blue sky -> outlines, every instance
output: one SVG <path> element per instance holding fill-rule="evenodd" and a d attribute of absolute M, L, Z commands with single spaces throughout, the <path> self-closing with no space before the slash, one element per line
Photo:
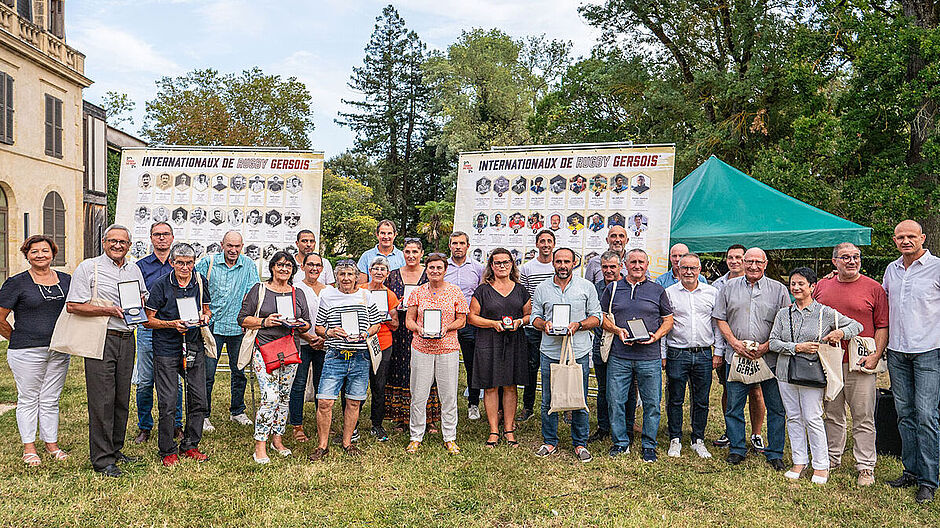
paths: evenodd
<path fill-rule="evenodd" d="M 253 0 L 73 0 L 66 3 L 66 35 L 69 45 L 86 54 L 85 74 L 95 82 L 85 93 L 84 98 L 96 104 L 107 91 L 125 92 L 137 103 L 133 126 L 122 126 L 135 134 L 143 123 L 144 103 L 155 95 L 154 81 L 163 76 L 177 76 L 196 68 L 212 67 L 223 72 L 238 72 L 258 65 L 265 73 L 294 76 L 305 83 L 312 96 L 316 128 L 311 137 L 314 150 L 324 150 L 328 158 L 352 146 L 353 134 L 333 122 L 337 112 L 346 109 L 340 99 L 358 99 L 358 95 L 346 86 L 353 67 L 361 64 L 363 51 L 385 2 L 359 0 L 281 1 Z M 499 27 L 514 37 L 541 34 L 573 42 L 575 55 L 587 55 L 600 32 L 586 24 L 577 12 L 578 0 L 463 0 L 404 0 L 393 3 L 410 28 L 416 31 L 431 49 L 444 49 L 466 29 Z"/>

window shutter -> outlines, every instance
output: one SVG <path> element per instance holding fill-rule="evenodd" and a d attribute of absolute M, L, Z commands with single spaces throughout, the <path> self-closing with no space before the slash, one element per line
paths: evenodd
<path fill-rule="evenodd" d="M 13 89 L 14 85 L 14 81 L 12 77 L 6 74 L 6 128 L 6 141 L 12 145 L 14 141 L 14 120 L 14 93 Z M 0 112 L 0 120 L 4 120 L 3 112 Z M 3 108 L 2 100 L 0 100 L 0 108 Z"/>
<path fill-rule="evenodd" d="M 6 130 L 7 100 L 6 92 L 7 88 L 7 75 L 0 71 L 0 142 L 8 142 Z"/>
<path fill-rule="evenodd" d="M 51 237 L 58 247 L 58 252 L 53 261 L 53 265 L 60 266 L 65 264 L 65 210 L 63 201 L 57 192 L 53 191 L 47 194 L 43 206 L 43 233 Z"/>
<path fill-rule="evenodd" d="M 55 112 L 54 119 L 55 131 L 54 140 L 54 156 L 61 158 L 63 156 L 62 147 L 63 134 L 62 119 L 62 100 L 54 99 L 55 103 L 54 108 Z"/>
<path fill-rule="evenodd" d="M 54 134 L 55 130 L 54 123 L 54 98 L 47 94 L 45 97 L 45 155 L 54 155 Z"/>

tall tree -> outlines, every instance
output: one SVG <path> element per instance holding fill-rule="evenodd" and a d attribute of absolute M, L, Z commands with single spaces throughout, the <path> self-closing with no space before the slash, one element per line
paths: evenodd
<path fill-rule="evenodd" d="M 415 183 L 414 156 L 427 122 L 428 91 L 422 80 L 422 65 L 425 59 L 425 45 L 414 31 L 408 30 L 404 21 L 392 5 L 387 5 L 376 19 L 376 25 L 366 48 L 362 66 L 353 68 L 353 74 L 348 85 L 363 96 L 361 100 L 342 100 L 354 110 L 340 113 L 336 122 L 350 128 L 356 133 L 355 150 L 369 156 L 378 163 L 384 195 L 395 210 L 394 216 L 402 230 L 411 229 L 416 219 L 411 198 Z"/>
<path fill-rule="evenodd" d="M 381 211 L 380 207 L 372 201 L 372 189 L 351 178 L 336 175 L 332 170 L 326 169 L 324 173 L 321 218 L 321 244 L 324 254 L 353 256 L 359 254 L 375 244 L 374 232 L 378 222 L 377 218 Z"/>
<path fill-rule="evenodd" d="M 154 143 L 193 145 L 274 146 L 301 149 L 311 148 L 308 135 L 314 128 L 311 111 L 311 97 L 304 84 L 293 77 L 283 79 L 277 75 L 266 75 L 257 67 L 239 74 L 221 74 L 214 69 L 195 70 L 176 78 L 164 77 L 157 82 L 157 93 L 154 99 L 146 103 L 146 115 L 142 134 Z"/>

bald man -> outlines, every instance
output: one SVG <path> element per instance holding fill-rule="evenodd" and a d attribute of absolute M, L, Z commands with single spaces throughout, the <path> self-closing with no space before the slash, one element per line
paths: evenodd
<path fill-rule="evenodd" d="M 243 242 L 241 234 L 237 231 L 228 231 L 221 240 L 222 252 L 205 256 L 196 266 L 196 271 L 207 277 L 211 311 L 210 328 L 215 338 L 217 349 L 215 358 L 206 357 L 207 397 L 207 409 L 203 427 L 204 432 L 214 431 L 214 426 L 210 423 L 211 404 L 216 368 L 224 345 L 229 356 L 229 364 L 231 372 L 231 402 L 229 410 L 230 420 L 243 425 L 253 424 L 245 413 L 244 394 L 247 382 L 244 372 L 237 368 L 235 359 L 242 343 L 243 330 L 237 323 L 236 318 L 243 300 L 249 289 L 260 281 L 258 271 L 252 260 L 242 254 Z"/>
<path fill-rule="evenodd" d="M 620 258 L 621 263 L 625 262 L 626 258 L 626 245 L 630 241 L 626 231 L 623 226 L 616 225 L 609 228 L 606 240 L 608 244 L 608 251 L 616 253 Z M 604 280 L 600 255 L 596 255 L 589 260 L 585 266 L 584 271 L 584 278 L 595 284 Z M 621 266 L 621 277 L 627 277 L 626 266 Z"/>
<path fill-rule="evenodd" d="M 912 220 L 905 220 L 895 227 L 893 240 L 902 256 L 887 266 L 883 281 L 883 287 L 888 296 L 889 320 L 887 359 L 902 445 L 903 474 L 897 479 L 887 483 L 896 488 L 919 486 L 915 500 L 919 503 L 930 503 L 938 486 L 938 470 L 940 458 L 940 435 L 938 431 L 938 402 L 940 398 L 940 315 L 940 259 L 923 247 L 926 237 L 920 224 Z"/>
<path fill-rule="evenodd" d="M 679 261 L 685 255 L 690 253 L 688 246 L 681 243 L 677 243 L 671 247 L 669 256 L 671 267 L 670 271 L 664 273 L 658 277 L 655 282 L 661 285 L 664 289 L 680 282 Z M 707 280 L 700 273 L 697 280 L 701 283 L 707 284 Z"/>
<path fill-rule="evenodd" d="M 790 304 L 790 297 L 786 286 L 765 276 L 767 257 L 763 250 L 755 247 L 747 250 L 744 257 L 745 275 L 729 280 L 717 297 L 712 315 L 718 328 L 726 342 L 726 369 L 730 367 L 734 353 L 754 360 L 763 357 L 772 371 L 776 366 L 777 354 L 769 351 L 769 338 L 776 312 Z M 782 459 L 785 440 L 785 414 L 776 379 L 772 377 L 760 383 L 749 385 L 728 379 L 726 386 L 727 393 L 726 428 L 730 449 L 726 461 L 734 467 L 744 461 L 746 455 L 744 407 L 752 386 L 760 385 L 767 411 L 768 443 L 764 451 L 768 464 L 777 471 L 787 469 Z M 744 339 L 758 343 L 757 351 L 750 351 L 745 348 Z"/>

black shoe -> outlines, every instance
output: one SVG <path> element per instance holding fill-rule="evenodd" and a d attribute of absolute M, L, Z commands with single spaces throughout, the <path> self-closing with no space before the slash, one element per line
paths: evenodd
<path fill-rule="evenodd" d="M 524 422 L 530 419 L 534 414 L 533 410 L 531 409 L 524 408 L 520 414 L 516 418 L 516 422 Z"/>
<path fill-rule="evenodd" d="M 652 463 L 657 461 L 657 453 L 655 449 L 651 448 L 642 448 L 642 458 L 644 462 Z"/>
<path fill-rule="evenodd" d="M 919 504 L 926 504 L 932 502 L 935 492 L 934 488 L 928 487 L 930 486 L 920 485 L 916 495 L 915 501 Z"/>
<path fill-rule="evenodd" d="M 894 488 L 903 488 L 912 487 L 918 485 L 918 481 L 916 477 L 904 471 L 898 479 L 885 482 L 889 485 Z"/>
<path fill-rule="evenodd" d="M 622 447 L 615 445 L 610 448 L 608 455 L 612 458 L 615 458 L 623 454 L 627 454 L 630 452 L 629 447 Z"/>
<path fill-rule="evenodd" d="M 95 472 L 99 473 L 105 476 L 116 478 L 122 476 L 122 471 L 114 464 L 110 464 L 105 467 L 100 469 L 94 468 Z"/>
<path fill-rule="evenodd" d="M 115 454 L 116 463 L 137 463 L 142 459 L 139 457 L 126 455 L 120 451 Z"/>
<path fill-rule="evenodd" d="M 149 439 L 151 432 L 150 430 L 140 429 L 137 435 L 134 440 L 134 444 L 141 444 L 146 443 Z"/>
<path fill-rule="evenodd" d="M 722 436 L 712 442 L 713 446 L 721 448 L 727 447 L 731 444 L 726 434 L 722 434 Z"/>
<path fill-rule="evenodd" d="M 587 441 L 589 443 L 593 443 L 601 441 L 610 436 L 610 431 L 605 429 L 597 429 L 594 433 L 590 435 Z"/>
<path fill-rule="evenodd" d="M 384 428 L 380 425 L 376 425 L 378 426 L 373 426 L 370 432 L 372 436 L 373 436 L 380 442 L 386 442 L 388 439 L 388 435 Z"/>
<path fill-rule="evenodd" d="M 745 457 L 736 453 L 732 453 L 727 456 L 726 461 L 729 465 L 735 466 L 740 464 L 745 461 Z"/>
<path fill-rule="evenodd" d="M 769 459 L 767 461 L 768 465 L 776 471 L 783 471 L 787 469 L 785 464 L 782 459 Z"/>

